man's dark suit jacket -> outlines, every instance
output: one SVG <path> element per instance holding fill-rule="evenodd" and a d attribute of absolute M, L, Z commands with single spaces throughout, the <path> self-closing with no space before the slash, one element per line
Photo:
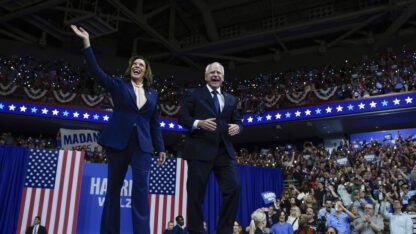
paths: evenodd
<path fill-rule="evenodd" d="M 173 234 L 186 234 L 187 232 L 186 226 L 185 228 L 181 228 L 179 225 L 175 225 L 172 231 Z"/>
<path fill-rule="evenodd" d="M 222 91 L 224 98 L 224 106 L 218 117 L 216 113 L 212 96 L 207 87 L 205 86 L 186 91 L 183 104 L 179 117 L 179 123 L 184 127 L 190 130 L 189 135 L 185 143 L 183 152 L 183 158 L 189 160 L 202 160 L 206 161 L 213 160 L 216 156 L 221 140 L 229 156 L 234 159 L 236 154 L 228 133 L 228 123 L 238 124 L 241 132 L 242 126 L 241 116 L 237 109 L 237 98 L 232 95 Z M 200 129 L 191 130 L 195 120 L 204 120 L 209 118 L 217 118 L 217 131 L 211 132 Z"/>
<path fill-rule="evenodd" d="M 37 234 L 47 234 L 47 231 L 45 227 L 40 225 L 38 229 Z M 32 234 L 33 232 L 33 230 L 34 226 L 29 227 L 26 231 L 25 234 Z"/>

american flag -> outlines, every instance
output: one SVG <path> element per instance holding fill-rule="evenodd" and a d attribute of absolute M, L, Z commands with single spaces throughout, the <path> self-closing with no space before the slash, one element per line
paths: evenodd
<path fill-rule="evenodd" d="M 188 168 L 185 160 L 181 159 L 168 158 L 163 166 L 157 165 L 157 159 L 152 158 L 151 172 L 150 175 L 149 189 L 150 219 L 151 233 L 158 234 L 162 234 L 166 228 L 169 221 L 174 221 L 177 215 L 183 215 L 186 224 L 186 210 L 187 194 L 186 190 L 187 172 Z"/>
<path fill-rule="evenodd" d="M 49 233 L 75 233 L 78 213 L 78 209 L 80 189 L 82 178 L 82 166 L 84 159 L 84 153 L 79 151 L 47 150 L 49 149 L 30 149 L 29 154 L 29 158 L 26 172 L 18 224 L 17 233 L 24 233 L 27 228 L 32 225 L 35 216 L 41 216 L 41 225 L 45 226 Z"/>

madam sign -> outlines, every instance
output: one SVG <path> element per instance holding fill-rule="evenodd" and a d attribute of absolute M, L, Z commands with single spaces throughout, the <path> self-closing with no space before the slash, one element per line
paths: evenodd
<path fill-rule="evenodd" d="M 97 146 L 97 148 L 100 152 L 102 148 L 98 143 L 98 136 L 99 132 L 98 131 L 88 130 L 79 130 L 65 129 L 61 128 L 60 130 L 62 149 L 80 150 L 93 151 Z"/>

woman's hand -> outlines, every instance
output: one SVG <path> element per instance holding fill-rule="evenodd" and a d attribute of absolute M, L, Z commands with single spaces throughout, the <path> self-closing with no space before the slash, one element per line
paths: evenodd
<path fill-rule="evenodd" d="M 78 27 L 74 25 L 71 25 L 71 28 L 76 35 L 81 38 L 83 42 L 84 48 L 86 48 L 90 47 L 90 44 L 89 33 L 81 27 Z"/>
<path fill-rule="evenodd" d="M 165 163 L 166 159 L 166 157 L 167 157 L 165 152 L 159 152 L 158 165 L 163 165 Z"/>

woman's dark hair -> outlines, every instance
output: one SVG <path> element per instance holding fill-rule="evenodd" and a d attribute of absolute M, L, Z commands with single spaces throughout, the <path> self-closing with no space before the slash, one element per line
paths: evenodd
<path fill-rule="evenodd" d="M 285 217 L 285 221 L 289 220 L 288 219 L 288 215 L 284 210 L 280 210 L 279 215 L 278 219 L 279 218 L 280 219 L 281 214 L 284 213 Z"/>
<path fill-rule="evenodd" d="M 335 234 L 338 234 L 338 230 L 334 227 L 330 226 L 328 227 L 327 227 L 326 231 L 327 233 L 329 229 L 332 228 L 335 232 Z"/>
<path fill-rule="evenodd" d="M 149 61 L 142 56 L 140 55 L 134 55 L 129 59 L 128 66 L 124 73 L 125 78 L 126 77 L 128 77 L 131 79 L 130 75 L 131 73 L 131 68 L 135 60 L 140 59 L 142 59 L 145 63 L 145 72 L 143 76 L 143 87 L 147 89 L 149 89 L 153 84 L 153 74 L 150 65 Z"/>

